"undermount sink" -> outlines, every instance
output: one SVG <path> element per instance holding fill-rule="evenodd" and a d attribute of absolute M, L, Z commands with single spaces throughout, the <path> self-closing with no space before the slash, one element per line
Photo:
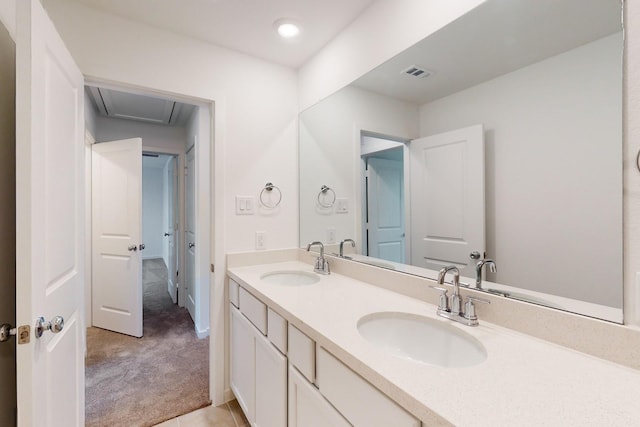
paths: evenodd
<path fill-rule="evenodd" d="M 484 361 L 488 357 L 485 348 L 475 337 L 446 322 L 430 318 L 407 313 L 389 312 L 382 312 L 366 315 L 359 320 L 357 326 L 360 335 L 373 345 L 397 357 L 410 360 L 443 367 L 466 367 L 476 365 Z"/>
<path fill-rule="evenodd" d="M 310 272 L 295 270 L 284 270 L 282 271 L 275 271 L 263 274 L 261 280 L 268 283 L 285 286 L 302 286 L 311 285 L 317 283 L 320 279 L 318 275 Z"/>

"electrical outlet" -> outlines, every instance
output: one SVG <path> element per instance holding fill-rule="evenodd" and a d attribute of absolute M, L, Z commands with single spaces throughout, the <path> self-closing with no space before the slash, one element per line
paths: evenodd
<path fill-rule="evenodd" d="M 336 229 L 332 227 L 331 227 L 327 229 L 326 236 L 326 243 L 329 244 L 335 244 L 336 242 Z"/>
<path fill-rule="evenodd" d="M 262 250 L 266 249 L 266 232 L 264 231 L 256 231 L 255 236 L 255 249 L 258 250 Z"/>

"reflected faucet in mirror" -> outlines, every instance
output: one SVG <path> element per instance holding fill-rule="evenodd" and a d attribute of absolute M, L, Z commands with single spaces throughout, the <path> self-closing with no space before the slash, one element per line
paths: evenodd
<path fill-rule="evenodd" d="M 356 244 L 354 240 L 352 239 L 345 239 L 341 241 L 339 245 L 339 256 L 342 258 L 351 259 L 351 257 L 345 256 L 344 255 L 343 248 L 344 250 L 344 243 L 349 242 L 350 242 L 352 247 L 355 248 L 356 246 Z"/>
<path fill-rule="evenodd" d="M 482 289 L 482 270 L 485 265 L 488 265 L 490 272 L 495 273 L 497 272 L 497 268 L 494 260 L 490 259 L 483 259 L 478 261 L 475 267 L 476 279 L 476 289 Z"/>

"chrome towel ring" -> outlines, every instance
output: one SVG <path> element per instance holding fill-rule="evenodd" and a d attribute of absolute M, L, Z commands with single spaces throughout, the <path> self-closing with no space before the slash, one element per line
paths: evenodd
<path fill-rule="evenodd" d="M 334 204 L 336 199 L 336 195 L 333 189 L 332 189 L 326 185 L 322 185 L 319 194 L 318 192 L 317 200 L 319 205 L 324 208 L 331 208 Z M 330 202 L 323 202 L 322 198 L 323 199 L 327 199 L 325 198 L 330 198 Z M 328 192 L 332 193 L 327 197 Z"/>
<path fill-rule="evenodd" d="M 280 203 L 282 199 L 282 193 L 280 189 L 271 182 L 267 182 L 262 190 L 260 194 L 260 201 L 264 207 L 271 209 L 276 208 Z M 271 200 L 273 190 L 277 190 L 278 197 L 276 201 Z"/>

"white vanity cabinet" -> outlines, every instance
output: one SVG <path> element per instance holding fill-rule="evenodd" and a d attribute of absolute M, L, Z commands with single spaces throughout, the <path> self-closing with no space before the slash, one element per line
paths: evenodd
<path fill-rule="evenodd" d="M 291 364 L 289 367 L 289 427 L 347 427 L 351 425 L 339 413 L 301 373 Z"/>
<path fill-rule="evenodd" d="M 232 302 L 230 306 L 231 320 L 231 363 L 230 386 L 251 425 L 263 427 L 279 427 L 286 426 L 287 414 L 287 360 L 261 331 L 266 331 L 266 306 L 246 291 L 240 287 L 239 309 Z M 243 312 L 243 307 L 247 307 L 247 313 Z M 261 324 L 264 314 L 264 325 Z"/>

